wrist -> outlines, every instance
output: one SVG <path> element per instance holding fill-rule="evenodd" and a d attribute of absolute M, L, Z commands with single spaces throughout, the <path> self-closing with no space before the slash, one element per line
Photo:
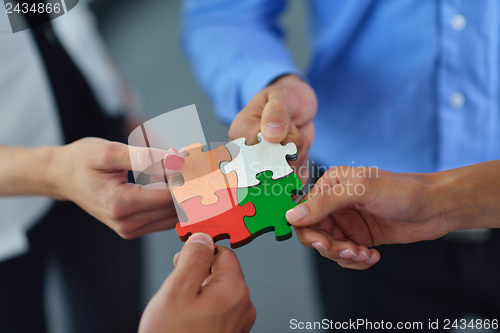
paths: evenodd
<path fill-rule="evenodd" d="M 449 226 L 449 232 L 459 230 L 479 228 L 493 228 L 498 227 L 499 212 L 494 198 L 498 197 L 495 182 L 488 179 L 487 175 L 486 164 L 492 162 L 487 162 L 461 168 L 447 170 L 431 174 L 431 178 L 434 180 L 432 201 L 436 203 L 435 208 L 435 217 L 445 223 Z"/>
<path fill-rule="evenodd" d="M 65 146 L 51 146 L 51 147 L 40 148 L 43 149 L 43 160 L 44 158 L 43 168 L 40 173 L 40 179 L 38 179 L 38 186 L 41 190 L 43 195 L 51 197 L 57 200 L 66 200 L 66 199 L 62 192 L 62 188 L 60 185 L 61 176 L 60 171 L 61 171 L 60 160 L 58 157 L 62 152 Z"/>
<path fill-rule="evenodd" d="M 454 199 L 452 194 L 456 181 L 455 177 L 450 172 L 445 171 L 426 174 L 424 174 L 427 189 L 426 194 L 426 202 L 429 207 L 429 219 L 432 223 L 436 223 L 443 232 L 443 235 L 460 229 L 462 228 L 457 217 L 457 212 L 460 208 Z"/>
<path fill-rule="evenodd" d="M 270 86 L 274 84 L 278 84 L 292 82 L 299 82 L 304 83 L 304 80 L 298 76 L 294 74 L 284 74 L 286 75 L 282 75 L 276 78 L 272 81 L 270 83 L 268 86 Z"/>

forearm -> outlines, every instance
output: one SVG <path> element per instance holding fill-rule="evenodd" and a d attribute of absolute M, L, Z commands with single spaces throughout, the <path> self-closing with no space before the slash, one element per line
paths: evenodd
<path fill-rule="evenodd" d="M 433 198 L 433 203 L 440 203 L 433 210 L 435 215 L 439 218 L 447 220 L 451 230 L 456 230 L 478 228 L 500 228 L 500 160 L 475 164 L 461 168 L 448 170 L 432 174 L 430 176 L 434 183 Z"/>
<path fill-rule="evenodd" d="M 52 187 L 49 175 L 51 157 L 52 158 L 54 147 L 31 148 L 8 146 L 0 145 L 0 196 L 31 195 L 51 195 L 52 191 Z"/>
<path fill-rule="evenodd" d="M 278 0 L 270 1 L 266 0 L 244 1 L 219 1 L 218 5 L 211 5 L 207 0 L 192 0 L 185 2 L 183 13 L 183 28 L 182 33 L 184 50 L 200 83 L 213 101 L 217 113 L 225 122 L 231 122 L 236 115 L 250 100 L 257 93 L 279 76 L 290 73 L 301 75 L 294 63 L 291 55 L 285 44 L 277 24 L 279 15 L 284 8 L 284 0 Z"/>

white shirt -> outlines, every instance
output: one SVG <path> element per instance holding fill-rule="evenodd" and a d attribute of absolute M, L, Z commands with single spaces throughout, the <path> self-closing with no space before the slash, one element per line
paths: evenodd
<path fill-rule="evenodd" d="M 29 30 L 12 34 L 6 12 L 2 10 L 0 14 L 0 143 L 4 145 L 38 147 L 64 144 L 63 134 L 51 86 L 35 41 Z M 110 114 L 115 114 L 123 110 L 123 86 L 120 78 L 107 53 L 96 28 L 95 19 L 83 0 L 75 8 L 51 22 L 59 40 L 83 74 L 104 110 Z M 15 257 L 30 250 L 26 233 L 52 206 L 53 200 L 47 197 L 33 196 L 17 197 L 0 197 L 0 261 Z"/>

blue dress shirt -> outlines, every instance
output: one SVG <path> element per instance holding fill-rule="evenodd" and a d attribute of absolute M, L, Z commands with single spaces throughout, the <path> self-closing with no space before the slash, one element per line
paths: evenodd
<path fill-rule="evenodd" d="M 340 165 L 373 166 L 398 172 L 432 172 L 500 158 L 500 113 L 499 109 L 500 39 L 500 0 L 311 0 L 310 5 L 310 34 L 313 57 L 306 76 L 318 96 L 318 112 L 315 122 L 317 131 L 310 155 L 318 163 L 328 166 Z M 278 76 L 289 73 L 301 75 L 284 43 L 278 20 L 287 3 L 280 0 L 188 0 L 183 7 L 183 43 L 198 79 L 214 103 L 217 114 L 225 121 L 230 122 L 252 97 Z"/>

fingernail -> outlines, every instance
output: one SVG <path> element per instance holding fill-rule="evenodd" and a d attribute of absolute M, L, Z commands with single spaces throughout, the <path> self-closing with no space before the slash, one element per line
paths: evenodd
<path fill-rule="evenodd" d="M 359 261 L 357 262 L 366 261 L 368 258 L 369 260 L 369 255 L 362 251 L 354 258 L 352 259 L 355 261 Z"/>
<path fill-rule="evenodd" d="M 319 251 L 324 251 L 328 249 L 320 242 L 315 242 L 311 244 L 315 249 Z"/>
<path fill-rule="evenodd" d="M 373 264 L 379 261 L 380 258 L 377 255 L 373 254 L 367 261 L 366 259 L 366 263 L 371 264 Z"/>
<path fill-rule="evenodd" d="M 176 153 L 178 153 L 177 149 L 173 147 L 172 146 L 172 150 Z"/>
<path fill-rule="evenodd" d="M 185 159 L 179 156 L 170 154 L 166 154 L 165 159 L 165 166 L 167 169 L 174 170 L 178 170 L 182 168 L 185 162 Z"/>
<path fill-rule="evenodd" d="M 285 133 L 285 129 L 283 124 L 274 122 L 270 123 L 269 122 L 266 126 L 266 135 L 270 137 L 277 137 L 281 136 Z"/>
<path fill-rule="evenodd" d="M 196 233 L 192 235 L 191 235 L 187 242 L 195 242 L 200 243 L 205 245 L 211 250 L 213 250 L 214 246 L 213 239 L 208 235 L 204 233 Z"/>
<path fill-rule="evenodd" d="M 342 258 L 347 259 L 351 259 L 357 256 L 352 250 L 347 249 L 342 251 L 341 251 L 339 255 Z"/>
<path fill-rule="evenodd" d="M 173 259 L 173 263 L 175 267 L 177 264 L 178 259 L 180 254 L 180 252 L 178 252 L 174 255 Z"/>
<path fill-rule="evenodd" d="M 307 216 L 307 209 L 302 204 L 286 212 L 286 217 L 288 221 L 289 222 L 294 223 L 292 222 L 297 222 L 303 219 Z"/>

